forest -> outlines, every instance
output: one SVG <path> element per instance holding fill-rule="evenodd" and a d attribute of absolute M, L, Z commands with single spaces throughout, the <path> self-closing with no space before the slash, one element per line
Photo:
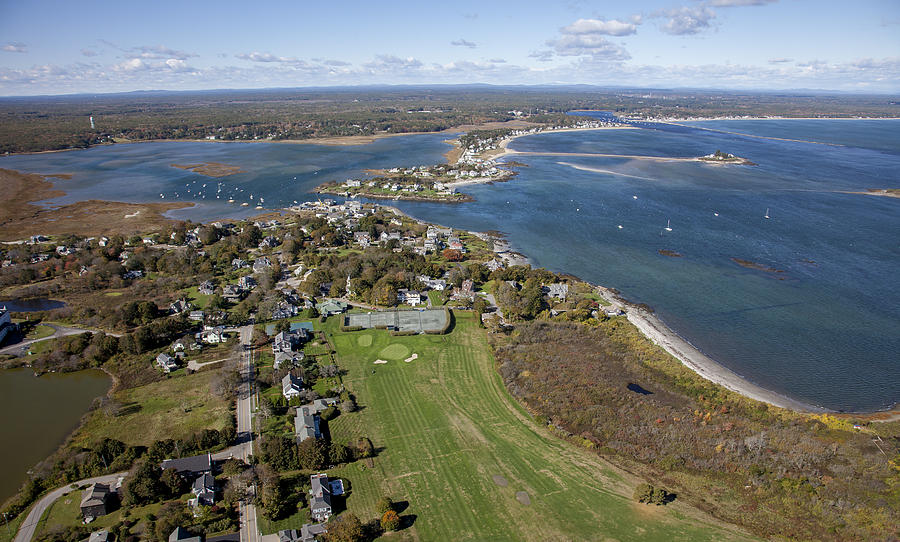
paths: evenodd
<path fill-rule="evenodd" d="M 69 149 L 116 142 L 170 139 L 263 140 L 290 140 L 386 133 L 413 133 L 439 131 L 461 126 L 517 119 L 540 124 L 567 124 L 578 120 L 563 113 L 579 109 L 596 109 L 636 118 L 744 116 L 828 117 L 898 117 L 898 105 L 887 96 L 800 94 L 778 94 L 654 89 L 651 93 L 638 89 L 613 89 L 584 86 L 564 87 L 507 87 L 479 86 L 383 87 L 346 87 L 327 89 L 289 89 L 170 92 L 137 92 L 114 94 L 0 98 L 0 154 Z"/>

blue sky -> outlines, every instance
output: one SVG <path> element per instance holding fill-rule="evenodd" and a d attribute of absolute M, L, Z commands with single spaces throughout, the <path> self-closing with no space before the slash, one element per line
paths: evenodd
<path fill-rule="evenodd" d="M 900 0 L 860 0 L 853 2 L 798 0 L 674 0 L 621 2 L 493 0 L 442 2 L 368 1 L 216 2 L 0 1 L 0 96 L 165 89 L 174 90 L 386 84 L 583 84 L 663 88 L 694 87 L 733 89 L 821 89 L 860 92 L 900 92 Z"/>

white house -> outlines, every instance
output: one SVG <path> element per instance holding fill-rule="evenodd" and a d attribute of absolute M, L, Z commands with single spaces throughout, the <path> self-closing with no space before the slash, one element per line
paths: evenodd
<path fill-rule="evenodd" d="M 297 377 L 289 373 L 282 378 L 282 395 L 288 400 L 299 396 L 303 389 L 303 381 L 301 377 Z"/>

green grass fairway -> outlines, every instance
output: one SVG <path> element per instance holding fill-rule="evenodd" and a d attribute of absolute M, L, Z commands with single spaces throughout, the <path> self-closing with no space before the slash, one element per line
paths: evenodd
<path fill-rule="evenodd" d="M 408 507 L 399 514 L 413 525 L 390 536 L 390 540 L 635 540 L 682 541 L 751 539 L 738 529 L 719 522 L 678 500 L 664 508 L 639 504 L 632 500 L 633 489 L 640 481 L 604 463 L 596 454 L 552 436 L 546 428 L 538 426 L 504 389 L 488 349 L 485 331 L 478 327 L 473 313 L 456 312 L 455 330 L 449 335 L 390 336 L 386 331 L 372 331 L 372 345 L 362 348 L 354 332 L 341 333 L 339 318 L 328 319 L 327 329 L 337 350 L 339 363 L 348 372 L 343 380 L 363 408 L 359 412 L 343 414 L 330 422 L 331 437 L 339 443 L 367 435 L 379 452 L 371 468 L 362 461 L 328 471 L 351 482 L 347 508 L 365 521 L 376 517 L 375 502 L 386 493 L 396 502 L 408 501 Z M 397 357 L 401 349 L 419 354 L 416 361 L 373 366 L 372 362 L 389 350 Z"/>
<path fill-rule="evenodd" d="M 115 398 L 122 405 L 117 415 L 102 409 L 93 410 L 88 416 L 86 423 L 76 431 L 73 440 L 76 444 L 88 446 L 105 437 L 115 438 L 131 445 L 151 445 L 154 441 L 169 438 L 185 438 L 202 428 L 222 429 L 229 420 L 231 402 L 211 392 L 211 382 L 218 376 L 219 370 L 205 370 L 194 374 L 172 378 L 116 393 Z"/>
<path fill-rule="evenodd" d="M 407 358 L 410 354 L 410 348 L 401 342 L 396 342 L 383 348 L 379 354 L 379 357 L 386 358 L 390 360 L 401 360 Z"/>
<path fill-rule="evenodd" d="M 364 347 L 368 347 L 372 345 L 373 338 L 371 334 L 362 335 L 358 336 L 358 340 L 357 341 L 359 346 Z"/>

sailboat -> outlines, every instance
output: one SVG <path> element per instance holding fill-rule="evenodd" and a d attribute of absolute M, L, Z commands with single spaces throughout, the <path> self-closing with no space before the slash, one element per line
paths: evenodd
<path fill-rule="evenodd" d="M 767 208 L 764 217 L 766 219 L 770 219 L 769 212 L 769 208 Z"/>
<path fill-rule="evenodd" d="M 672 228 L 670 226 L 670 220 L 667 219 L 667 226 L 665 227 L 665 231 L 669 231 L 670 233 L 672 230 Z"/>

